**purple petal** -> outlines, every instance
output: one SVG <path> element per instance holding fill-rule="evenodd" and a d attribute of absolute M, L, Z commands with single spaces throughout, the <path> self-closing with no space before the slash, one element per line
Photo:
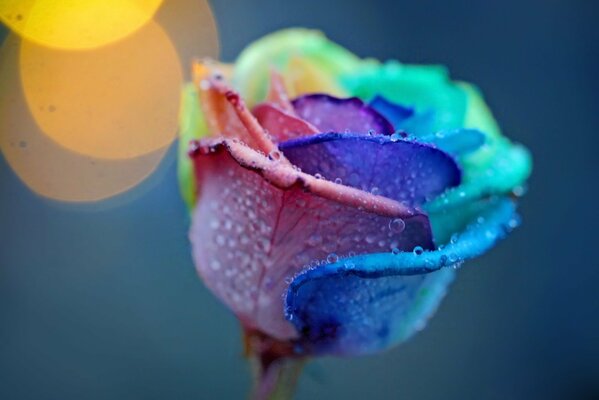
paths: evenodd
<path fill-rule="evenodd" d="M 299 117 L 311 123 L 315 126 L 322 132 L 347 132 L 366 133 L 371 132 L 390 135 L 394 132 L 394 128 L 385 117 L 359 99 L 354 97 L 352 98 L 342 99 L 324 94 L 311 94 L 296 98 L 292 102 L 295 110 Z"/>
<path fill-rule="evenodd" d="M 433 249 L 432 235 L 427 215 L 419 214 L 403 219 L 383 215 L 315 195 L 311 189 L 292 177 L 294 169 L 261 156 L 246 147 L 222 143 L 212 146 L 203 146 L 201 142 L 193 154 L 200 193 L 194 212 L 190 236 L 195 265 L 206 284 L 218 297 L 232 309 L 246 327 L 254 328 L 279 339 L 295 338 L 299 334 L 285 318 L 283 296 L 295 275 L 318 263 L 335 262 L 339 258 L 357 254 L 387 252 L 394 248 L 411 251 L 415 246 Z M 286 187 L 279 182 L 288 182 Z"/>
<path fill-rule="evenodd" d="M 387 197 L 413 206 L 422 204 L 438 195 L 448 188 L 459 185 L 461 178 L 461 172 L 455 160 L 446 153 L 430 145 L 400 139 L 394 135 L 390 137 L 381 135 L 368 136 L 364 135 L 327 133 L 281 143 L 279 147 L 290 161 L 304 171 L 311 174 L 320 174 L 330 180 L 339 181 L 346 185 Z"/>

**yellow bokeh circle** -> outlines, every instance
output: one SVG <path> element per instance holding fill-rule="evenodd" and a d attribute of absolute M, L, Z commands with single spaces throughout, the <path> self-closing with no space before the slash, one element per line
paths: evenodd
<path fill-rule="evenodd" d="M 125 191 L 137 185 L 152 173 L 160 163 L 166 153 L 168 145 L 141 156 L 125 160 L 96 158 L 76 153 L 59 145 L 42 132 L 32 117 L 21 86 L 19 74 L 19 49 L 20 39 L 11 34 L 0 49 L 0 135 L 0 149 L 7 162 L 24 184 L 37 194 L 56 200 L 72 202 L 91 202 L 105 199 Z"/>
<path fill-rule="evenodd" d="M 0 19 L 16 33 L 29 40 L 45 46 L 64 49 L 89 49 L 105 45 L 119 40 L 131 34 L 151 20 L 163 0 L 0 0 Z"/>
<path fill-rule="evenodd" d="M 88 51 L 61 51 L 44 47 L 28 41 L 22 41 L 20 55 L 20 68 L 23 87 L 31 113 L 44 133 L 64 147 L 79 153 L 101 158 L 126 159 L 149 153 L 165 146 L 172 142 L 176 136 L 179 95 L 183 77 L 179 57 L 168 36 L 157 23 L 150 21 L 144 27 L 125 39 L 107 46 Z"/>

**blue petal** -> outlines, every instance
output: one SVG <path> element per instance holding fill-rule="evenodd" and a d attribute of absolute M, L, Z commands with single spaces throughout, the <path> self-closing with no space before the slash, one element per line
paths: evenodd
<path fill-rule="evenodd" d="M 414 107 L 407 107 L 390 101 L 382 96 L 378 95 L 368 104 L 392 123 L 396 131 L 406 132 L 417 137 L 427 135 L 434 131 L 433 126 L 436 117 L 434 110 L 429 110 L 416 113 Z"/>
<path fill-rule="evenodd" d="M 430 134 L 423 136 L 418 139 L 421 142 L 433 144 L 444 151 L 455 156 L 461 156 L 472 153 L 480 148 L 485 142 L 485 135 L 481 132 L 475 129 L 455 129 L 457 130 L 441 131 L 434 134 Z"/>
<path fill-rule="evenodd" d="M 434 126 L 436 119 L 436 113 L 432 110 L 428 110 L 421 112 L 417 113 L 413 116 L 402 123 L 403 124 L 397 128 L 417 137 L 425 136 L 435 131 Z"/>
<path fill-rule="evenodd" d="M 327 133 L 296 139 L 281 143 L 280 148 L 288 159 L 305 172 L 312 174 L 320 174 L 329 180 L 337 180 L 346 185 L 378 194 L 412 205 L 422 204 L 425 200 L 433 198 L 448 188 L 459 184 L 461 177 L 460 169 L 453 158 L 444 152 L 430 145 L 403 140 L 396 136 Z"/>
<path fill-rule="evenodd" d="M 403 122 L 407 120 L 415 114 L 414 107 L 407 107 L 394 103 L 379 95 L 377 95 L 369 102 L 369 106 L 371 107 L 381 114 L 393 125 L 396 130 L 399 130 Z"/>
<path fill-rule="evenodd" d="M 386 349 L 405 339 L 424 326 L 426 321 L 437 307 L 451 281 L 454 270 L 446 267 L 460 265 L 463 261 L 480 255 L 488 250 L 510 230 L 515 214 L 514 202 L 506 198 L 487 200 L 464 231 L 442 249 L 434 251 L 373 254 L 344 259 L 338 262 L 302 272 L 291 282 L 286 298 L 286 317 L 295 326 L 301 337 L 299 342 L 306 353 L 325 354 L 364 354 Z"/>

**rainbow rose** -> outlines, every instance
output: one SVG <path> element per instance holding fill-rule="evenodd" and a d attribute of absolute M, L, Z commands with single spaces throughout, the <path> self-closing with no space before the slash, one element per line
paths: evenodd
<path fill-rule="evenodd" d="M 320 355 L 350 355 L 377 352 L 398 344 L 425 326 L 463 262 L 486 252 L 518 225 L 515 201 L 532 169 L 529 151 L 504 137 L 477 89 L 470 84 L 450 81 L 445 67 L 405 65 L 395 61 L 362 60 L 314 30 L 292 29 L 271 34 L 248 46 L 232 66 L 206 62 L 194 64 L 194 82 L 184 89 L 181 116 L 179 173 L 182 195 L 192 211 L 190 238 L 194 262 L 203 281 L 238 317 L 246 333 L 248 350 L 258 361 L 262 377 L 256 393 L 257 398 L 272 396 L 294 369 L 287 369 L 287 361 Z"/>

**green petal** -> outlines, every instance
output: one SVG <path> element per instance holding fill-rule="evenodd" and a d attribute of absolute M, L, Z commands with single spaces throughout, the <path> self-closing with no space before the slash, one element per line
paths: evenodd
<path fill-rule="evenodd" d="M 189 210 L 193 208 L 196 198 L 196 189 L 195 176 L 193 168 L 193 163 L 188 155 L 189 141 L 207 136 L 208 130 L 200 105 L 197 91 L 195 87 L 192 83 L 188 83 L 183 88 L 181 96 L 181 102 L 179 118 L 180 127 L 179 132 L 178 155 L 178 177 L 181 194 Z"/>
<path fill-rule="evenodd" d="M 239 56 L 235 64 L 233 83 L 250 106 L 254 105 L 264 99 L 266 95 L 270 68 L 275 67 L 283 74 L 291 57 L 296 56 L 313 63 L 319 69 L 335 78 L 340 74 L 352 71 L 360 61 L 357 57 L 342 47 L 328 40 L 321 32 L 313 30 L 294 28 L 279 31 L 263 37 L 249 45 Z"/>

